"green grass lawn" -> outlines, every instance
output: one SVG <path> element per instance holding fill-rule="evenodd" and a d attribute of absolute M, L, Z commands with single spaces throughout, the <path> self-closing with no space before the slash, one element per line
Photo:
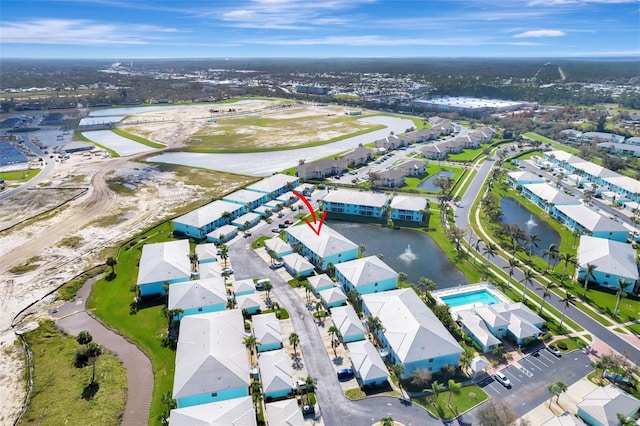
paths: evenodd
<path fill-rule="evenodd" d="M 161 401 L 162 394 L 172 391 L 175 357 L 175 351 L 162 345 L 162 340 L 167 334 L 167 323 L 165 318 L 160 315 L 165 304 L 164 298 L 143 302 L 136 314 L 132 314 L 129 306 L 134 296 L 130 289 L 136 282 L 139 261 L 143 244 L 159 242 L 172 240 L 170 224 L 167 222 L 136 238 L 135 243 L 129 250 L 130 244 L 121 250 L 116 267 L 116 277 L 110 281 L 102 279 L 95 283 L 90 297 L 87 303 L 88 308 L 92 309 L 97 317 L 108 326 L 116 330 L 138 346 L 150 359 L 153 367 L 154 379 L 153 397 L 149 416 L 150 424 L 156 424 L 158 415 L 162 412 L 163 407 Z"/>
<path fill-rule="evenodd" d="M 616 295 L 606 291 L 597 287 L 588 287 L 586 301 L 588 303 L 601 313 L 613 319 L 613 313 L 617 299 Z M 640 301 L 636 298 L 626 297 L 621 300 L 616 320 L 620 322 L 625 322 L 635 320 L 640 318 Z M 583 283 L 572 282 L 567 285 L 576 294 L 581 295 L 583 291 Z M 591 316 L 606 326 L 614 324 L 611 321 L 596 317 L 592 314 Z"/>
<path fill-rule="evenodd" d="M 551 144 L 557 144 L 557 142 L 551 139 L 537 133 L 533 132 L 528 132 L 521 135 L 535 141 Z"/>
<path fill-rule="evenodd" d="M 568 353 L 575 350 L 584 348 L 587 344 L 581 339 L 577 337 L 571 338 L 566 338 L 555 341 L 554 345 L 558 346 L 559 345 L 566 345 L 567 349 L 558 348 L 564 353 Z"/>
<path fill-rule="evenodd" d="M 490 142 L 485 144 L 482 144 L 479 148 L 473 149 L 466 149 L 462 152 L 457 154 L 451 154 L 447 156 L 447 161 L 462 162 L 471 162 L 477 159 L 487 147 L 491 146 Z"/>
<path fill-rule="evenodd" d="M 411 398 L 411 400 L 425 407 L 429 412 L 438 417 L 446 420 L 454 418 L 483 401 L 488 399 L 488 395 L 477 385 L 473 385 L 460 388 L 460 395 L 452 395 L 450 401 L 450 408 L 446 405 L 449 400 L 450 391 L 441 392 L 438 396 L 435 408 L 427 396 Z"/>
<path fill-rule="evenodd" d="M 42 321 L 39 328 L 24 334 L 33 355 L 33 390 L 24 415 L 18 425 L 25 425 L 113 425 L 120 425 L 127 397 L 127 382 L 126 371 L 116 356 L 105 353 L 98 358 L 96 364 L 96 377 L 97 387 L 89 388 L 92 374 L 92 367 L 75 368 L 74 363 L 76 350 L 81 347 L 72 336 L 67 336 L 56 329 L 53 321 Z"/>
<path fill-rule="evenodd" d="M 640 324 L 638 323 L 634 323 L 636 324 L 632 324 L 625 326 L 635 334 L 640 336 Z"/>
<path fill-rule="evenodd" d="M 11 181 L 28 181 L 40 173 L 41 169 L 26 169 L 24 170 L 18 170 L 14 171 L 0 172 L 0 180 Z"/>
<path fill-rule="evenodd" d="M 421 178 L 415 177 L 406 177 L 405 180 L 406 185 L 400 189 L 407 190 L 413 192 L 429 192 L 418 188 L 418 185 L 438 173 L 445 170 L 452 171 L 453 173 L 452 179 L 457 182 L 458 179 L 460 178 L 464 171 L 464 168 L 460 167 L 445 165 L 438 164 L 433 162 L 428 162 L 426 169 L 426 176 Z"/>

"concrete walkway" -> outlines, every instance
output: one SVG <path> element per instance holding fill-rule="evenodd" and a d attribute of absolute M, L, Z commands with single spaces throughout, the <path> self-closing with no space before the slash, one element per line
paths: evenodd
<path fill-rule="evenodd" d="M 127 400 L 121 424 L 126 425 L 147 425 L 149 421 L 149 411 L 151 402 L 154 380 L 151 363 L 147 356 L 134 345 L 126 340 L 120 335 L 106 328 L 98 321 L 87 313 L 85 309 L 85 302 L 89 295 L 96 278 L 87 281 L 78 292 L 76 300 L 66 302 L 51 313 L 58 326 L 68 334 L 76 335 L 83 330 L 89 330 L 94 340 L 119 358 L 126 370 L 127 378 Z"/>

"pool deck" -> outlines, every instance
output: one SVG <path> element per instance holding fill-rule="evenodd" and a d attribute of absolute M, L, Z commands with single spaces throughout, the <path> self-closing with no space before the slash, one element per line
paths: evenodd
<path fill-rule="evenodd" d="M 512 301 L 491 284 L 487 282 L 475 283 L 477 284 L 460 285 L 457 287 L 447 288 L 430 292 L 439 304 L 446 304 L 442 298 L 444 297 L 469 293 L 483 290 L 488 292 L 500 302 L 508 303 L 512 303 Z M 450 311 L 453 313 L 462 310 L 470 309 L 471 308 L 478 304 L 478 302 L 462 305 L 454 307 L 450 307 Z"/>

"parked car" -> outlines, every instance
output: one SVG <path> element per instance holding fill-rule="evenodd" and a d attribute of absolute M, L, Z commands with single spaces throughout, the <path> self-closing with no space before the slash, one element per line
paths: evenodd
<path fill-rule="evenodd" d="M 315 410 L 314 406 L 306 405 L 301 408 L 301 409 L 303 417 L 315 415 Z"/>
<path fill-rule="evenodd" d="M 285 221 L 284 223 L 288 225 L 294 224 L 293 223 L 293 221 L 291 220 L 285 220 Z"/>
<path fill-rule="evenodd" d="M 301 390 L 307 390 L 308 385 L 307 384 L 305 380 L 299 379 L 301 380 L 298 380 L 294 383 L 293 388 L 294 391 Z"/>
<path fill-rule="evenodd" d="M 502 372 L 498 371 L 494 375 L 495 380 L 502 384 L 502 385 L 509 389 L 513 386 L 512 385 L 510 381 Z"/>
<path fill-rule="evenodd" d="M 280 229 L 276 228 L 272 228 L 271 232 L 272 231 L 274 233 L 279 233 L 280 231 Z"/>
<path fill-rule="evenodd" d="M 355 373 L 354 373 L 353 369 L 342 369 L 337 372 L 337 375 L 338 379 L 342 380 L 345 379 L 349 379 L 353 377 Z"/>
<path fill-rule="evenodd" d="M 284 223 L 281 223 L 277 226 L 281 229 L 284 229 L 288 227 L 288 224 Z"/>
<path fill-rule="evenodd" d="M 234 273 L 232 269 L 230 268 L 223 268 L 221 271 L 222 274 L 232 275 Z"/>
<path fill-rule="evenodd" d="M 551 353 L 557 357 L 561 357 L 562 355 L 559 349 L 554 345 L 549 345 L 551 346 L 547 346 L 547 350 Z"/>
<path fill-rule="evenodd" d="M 284 263 L 282 262 L 275 262 L 269 267 L 274 270 L 280 268 L 284 266 Z"/>

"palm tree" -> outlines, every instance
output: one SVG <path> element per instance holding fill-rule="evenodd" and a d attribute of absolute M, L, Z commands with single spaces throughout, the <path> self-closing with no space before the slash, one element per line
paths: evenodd
<path fill-rule="evenodd" d="M 197 265 L 198 261 L 198 257 L 197 253 L 193 252 L 188 254 L 188 257 L 190 261 L 191 265 L 194 270 Z"/>
<path fill-rule="evenodd" d="M 392 417 L 390 416 L 384 416 L 386 417 L 382 417 L 379 422 L 381 426 L 393 426 L 395 423 Z"/>
<path fill-rule="evenodd" d="M 552 399 L 555 394 L 556 397 L 556 403 L 558 403 L 560 394 L 565 392 L 568 388 L 568 386 L 562 381 L 558 381 L 558 382 L 551 384 L 547 386 L 547 390 L 551 393 L 552 393 Z"/>
<path fill-rule="evenodd" d="M 542 313 L 546 298 L 550 298 L 552 293 L 551 289 L 555 287 L 557 287 L 557 285 L 551 282 L 548 286 L 544 286 L 537 288 L 538 291 L 542 290 L 542 298 L 539 310 L 539 314 L 541 314 Z"/>
<path fill-rule="evenodd" d="M 353 289 L 355 290 L 350 290 L 347 295 L 347 296 L 349 300 L 352 304 L 357 313 L 361 311 L 361 296 L 360 294 L 357 290 Z"/>
<path fill-rule="evenodd" d="M 118 262 L 117 261 L 114 257 L 110 256 L 109 256 L 106 261 L 106 265 L 110 267 L 111 267 L 111 275 L 114 276 L 115 274 L 115 266 Z"/>
<path fill-rule="evenodd" d="M 359 244 L 358 249 L 360 254 L 363 255 L 366 250 L 366 245 L 364 244 Z"/>
<path fill-rule="evenodd" d="M 424 277 L 420 277 L 416 286 L 424 295 L 424 302 L 427 303 L 428 299 L 428 295 L 429 293 L 437 288 L 437 284 L 435 282 L 428 278 Z"/>
<path fill-rule="evenodd" d="M 563 268 L 560 282 L 563 283 L 568 265 L 571 264 L 575 264 L 576 260 L 575 256 L 571 253 L 569 252 L 565 252 L 560 254 L 559 258 L 561 262 L 564 261 L 565 263 Z"/>
<path fill-rule="evenodd" d="M 225 269 L 227 267 L 228 253 L 228 249 L 227 245 L 224 245 L 224 244 L 220 246 L 221 252 L 220 250 L 220 255 L 221 257 L 224 261 L 224 265 Z"/>
<path fill-rule="evenodd" d="M 339 340 L 334 338 L 335 339 L 331 339 L 331 346 L 334 352 L 334 358 L 337 358 L 337 348 L 339 347 L 340 343 L 340 341 Z"/>
<path fill-rule="evenodd" d="M 366 322 L 367 327 L 370 333 L 375 334 L 378 330 L 383 330 L 383 326 L 380 320 L 377 316 L 375 317 L 371 315 L 367 317 Z"/>
<path fill-rule="evenodd" d="M 451 407 L 450 403 L 451 401 L 452 396 L 454 395 L 458 396 L 461 392 L 462 385 L 461 383 L 457 383 L 454 379 L 449 379 L 448 382 L 448 387 L 449 395 L 447 403 L 447 407 Z"/>
<path fill-rule="evenodd" d="M 266 251 L 270 258 L 270 264 L 273 265 L 275 258 L 276 260 L 278 256 L 277 254 L 274 250 L 270 249 L 269 249 Z"/>
<path fill-rule="evenodd" d="M 586 297 L 587 289 L 589 278 L 593 278 L 594 277 L 594 273 L 593 272 L 597 267 L 597 265 L 592 265 L 594 264 L 587 263 L 586 266 L 584 278 L 584 282 L 583 297 Z"/>
<path fill-rule="evenodd" d="M 622 278 L 621 278 L 617 280 L 618 288 L 618 289 L 616 293 L 617 298 L 615 308 L 613 314 L 614 318 L 615 316 L 616 318 L 619 307 L 622 298 L 626 296 L 626 292 L 624 289 L 627 285 L 628 283 L 626 279 Z"/>
<path fill-rule="evenodd" d="M 89 360 L 92 364 L 92 376 L 91 380 L 90 385 L 93 385 L 95 381 L 96 367 L 96 363 L 98 358 L 102 353 L 102 349 L 101 345 L 100 345 L 95 342 L 89 342 L 87 345 L 86 354 Z"/>
<path fill-rule="evenodd" d="M 480 251 L 480 247 L 483 243 L 483 240 L 481 239 L 477 239 L 472 245 L 475 251 L 479 253 Z M 474 256 L 473 264 L 475 265 L 475 263 L 476 257 Z"/>
<path fill-rule="evenodd" d="M 245 336 L 244 341 L 245 347 L 250 350 L 250 355 L 253 356 L 254 350 L 256 348 L 257 340 L 255 336 L 253 336 L 255 335 Z"/>
<path fill-rule="evenodd" d="M 509 264 L 510 265 L 502 267 L 509 270 L 509 278 L 508 282 L 510 286 L 514 270 L 519 266 L 519 262 L 516 258 L 512 257 L 510 258 L 509 259 Z"/>
<path fill-rule="evenodd" d="M 523 290 L 522 301 L 524 303 L 526 296 L 527 286 L 533 283 L 534 279 L 534 273 L 529 269 L 525 269 L 523 273 L 523 278 L 519 282 L 524 285 L 523 286 Z"/>
<path fill-rule="evenodd" d="M 329 277 L 334 278 L 335 276 L 335 265 L 331 262 L 327 264 L 326 271 L 325 271 Z"/>
<path fill-rule="evenodd" d="M 318 320 L 319 325 L 321 321 L 322 320 L 320 319 L 324 317 L 324 306 L 322 302 L 321 301 L 317 301 L 315 307 L 316 313 Z"/>
<path fill-rule="evenodd" d="M 435 381 L 431 383 L 431 390 L 432 394 L 434 397 L 432 403 L 435 407 L 437 399 L 440 393 L 446 389 L 444 385 L 439 383 L 438 381 Z"/>
<path fill-rule="evenodd" d="M 398 384 L 401 389 L 402 389 L 402 384 L 401 379 L 402 375 L 406 370 L 406 368 L 404 364 L 399 363 L 395 364 L 391 367 L 391 368 L 393 372 L 396 376 L 398 380 Z"/>
<path fill-rule="evenodd" d="M 557 245 L 552 243 L 553 244 L 550 244 L 548 248 L 542 251 L 542 255 L 546 257 L 547 259 L 547 263 L 544 273 L 548 272 L 552 259 L 556 259 L 558 254 L 558 250 Z"/>
<path fill-rule="evenodd" d="M 329 328 L 327 331 L 329 334 L 332 340 L 339 334 L 339 330 L 335 324 L 330 327 Z"/>
<path fill-rule="evenodd" d="M 528 258 L 530 259 L 532 255 L 532 252 L 534 247 L 538 247 L 537 243 L 541 241 L 537 234 L 535 233 L 530 233 L 527 239 L 529 245 Z"/>
<path fill-rule="evenodd" d="M 495 257 L 497 253 L 498 247 L 493 243 L 491 243 L 487 245 L 486 244 L 483 250 L 483 254 L 489 259 Z"/>
<path fill-rule="evenodd" d="M 576 299 L 576 298 L 573 294 L 566 292 L 564 298 L 559 300 L 562 304 L 563 302 L 563 312 L 559 326 L 560 331 L 561 330 L 565 316 L 566 311 L 569 306 L 574 305 L 575 305 Z"/>
<path fill-rule="evenodd" d="M 82 345 L 88 345 L 93 339 L 91 333 L 87 330 L 82 330 L 78 335 L 76 338 L 77 342 Z"/>
<path fill-rule="evenodd" d="M 273 287 L 271 283 L 270 282 L 266 282 L 264 285 L 264 289 L 266 292 L 266 299 L 269 300 L 270 300 L 270 291 L 271 291 Z"/>
<path fill-rule="evenodd" d="M 403 272 L 399 272 L 398 277 L 398 283 L 402 284 L 406 283 L 408 276 L 407 274 Z"/>
<path fill-rule="evenodd" d="M 289 344 L 293 346 L 294 352 L 294 356 L 298 357 L 297 356 L 297 346 L 299 343 L 300 342 L 298 334 L 294 332 L 292 332 L 289 336 Z"/>

